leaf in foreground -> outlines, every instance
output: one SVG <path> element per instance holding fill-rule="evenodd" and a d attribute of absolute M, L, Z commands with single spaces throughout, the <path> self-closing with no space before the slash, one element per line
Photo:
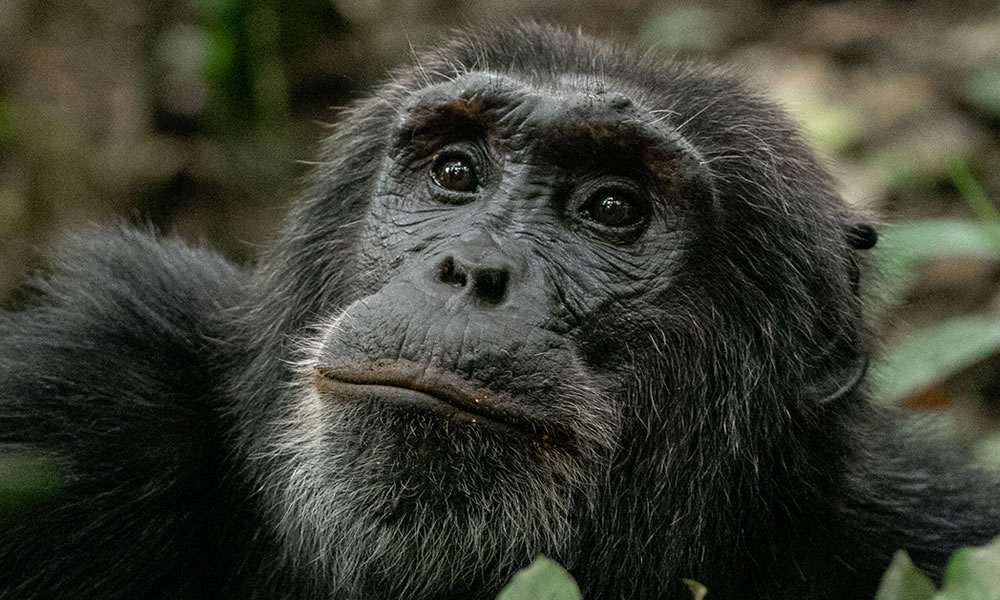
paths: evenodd
<path fill-rule="evenodd" d="M 36 508 L 54 500 L 65 490 L 69 483 L 69 472 L 65 462 L 53 456 L 0 444 L 0 526 L 14 523 Z"/>
<path fill-rule="evenodd" d="M 692 596 L 693 600 L 705 600 L 708 593 L 707 587 L 699 582 L 692 579 L 683 579 L 684 584 L 687 586 Z"/>
<path fill-rule="evenodd" d="M 1000 600 L 1000 537 L 989 545 L 975 548 L 963 548 L 955 553 L 946 567 L 943 587 L 939 599 L 944 600 Z"/>
<path fill-rule="evenodd" d="M 500 593 L 496 600 L 581 600 L 581 596 L 578 586 L 568 572 L 553 560 L 543 557 L 539 557 L 527 568 L 522 570 L 515 574 L 511 581 Z"/>
<path fill-rule="evenodd" d="M 905 551 L 897 551 L 888 569 L 883 576 L 882 581 L 875 596 L 875 600 L 929 600 L 934 597 L 937 590 L 931 580 L 922 573 L 911 561 Z"/>

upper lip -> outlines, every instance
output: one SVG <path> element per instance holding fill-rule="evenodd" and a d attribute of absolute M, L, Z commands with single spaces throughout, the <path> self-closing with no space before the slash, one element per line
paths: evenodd
<path fill-rule="evenodd" d="M 402 360 L 380 359 L 373 361 L 334 367 L 321 367 L 317 369 L 318 375 L 327 380 L 356 385 L 379 385 L 403 388 L 426 394 L 457 409 L 534 434 L 542 433 L 537 426 L 521 412 L 506 406 L 500 395 L 452 373 L 429 368 L 414 362 Z"/>

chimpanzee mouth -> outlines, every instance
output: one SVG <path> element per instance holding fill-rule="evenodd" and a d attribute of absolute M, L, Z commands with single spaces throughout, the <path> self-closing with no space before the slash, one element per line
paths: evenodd
<path fill-rule="evenodd" d="M 550 439 L 551 433 L 542 424 L 520 410 L 511 407 L 502 395 L 479 386 L 455 374 L 428 368 L 420 364 L 402 360 L 380 359 L 374 361 L 335 367 L 316 368 L 317 386 L 321 393 L 380 401 L 439 414 L 461 421 L 507 430 L 537 438 Z"/>

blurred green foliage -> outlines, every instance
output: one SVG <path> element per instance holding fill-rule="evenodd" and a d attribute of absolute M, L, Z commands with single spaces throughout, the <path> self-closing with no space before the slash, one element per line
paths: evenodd
<path fill-rule="evenodd" d="M 1000 319 L 986 315 L 973 315 L 947 320 L 912 334 L 890 351 L 883 361 L 873 367 L 872 380 L 876 400 L 884 404 L 894 404 L 952 376 L 974 364 L 989 358 L 1000 348 Z"/>
<path fill-rule="evenodd" d="M 277 0 L 189 0 L 200 16 L 207 35 L 204 60 L 204 73 L 218 108 L 216 118 L 225 117 L 243 125 L 259 124 L 287 118 L 287 94 L 280 42 L 281 35 L 280 4 Z"/>
<path fill-rule="evenodd" d="M 903 296 L 916 279 L 923 264 L 934 259 L 952 257 L 979 259 L 1000 259 L 1000 246 L 996 245 L 1000 233 L 1000 224 L 986 223 L 952 219 L 937 219 L 890 226 L 881 234 L 876 252 L 876 267 L 884 282 L 878 291 L 881 299 L 891 304 L 901 301 Z"/>
<path fill-rule="evenodd" d="M 989 199 L 984 189 L 979 184 L 968 165 L 965 161 L 954 161 L 951 165 L 951 179 L 972 212 L 977 216 L 986 232 L 990 237 L 994 249 L 1000 254 L 1000 212 Z M 994 227 L 986 228 L 986 224 L 994 225 Z"/>
<path fill-rule="evenodd" d="M 67 464 L 62 460 L 54 456 L 17 447 L 8 447 L 0 446 L 0 525 L 14 522 L 34 508 L 57 498 L 68 485 L 71 477 Z"/>
<path fill-rule="evenodd" d="M 678 5 L 663 9 L 650 18 L 639 34 L 638 39 L 643 46 L 651 47 L 665 56 L 696 54 L 702 55 L 717 52 L 728 43 L 729 32 L 722 14 L 707 5 Z"/>
<path fill-rule="evenodd" d="M 19 133 L 18 126 L 18 119 L 16 115 L 16 105 L 13 99 L 5 97 L 0 99 L 0 151 L 13 143 L 17 138 Z"/>
<path fill-rule="evenodd" d="M 0 239 L 12 236 L 27 227 L 29 218 L 26 201 L 19 189 L 5 187 L 0 182 Z"/>
<path fill-rule="evenodd" d="M 829 156 L 842 156 L 860 143 L 864 132 L 863 127 L 856 114 L 850 107 L 817 98 L 801 101 L 795 106 L 795 117 L 801 126 L 805 137 L 810 145 Z"/>
<path fill-rule="evenodd" d="M 961 549 L 952 556 L 946 568 L 942 587 L 939 591 L 930 580 L 913 565 L 905 552 L 898 552 L 884 576 L 875 600 L 1000 600 L 1000 537 L 991 544 L 983 547 Z"/>
<path fill-rule="evenodd" d="M 952 181 L 979 221 L 933 220 L 893 226 L 882 237 L 877 254 L 877 266 L 883 278 L 880 294 L 884 302 L 892 306 L 901 302 L 925 263 L 942 258 L 984 259 L 1000 263 L 1000 215 L 976 180 L 965 162 L 956 162 L 951 167 Z M 1000 351 L 1000 319 L 990 314 L 971 314 L 948 319 L 912 334 L 895 347 L 873 369 L 873 389 L 876 400 L 883 403 L 896 403 L 995 355 Z"/>
<path fill-rule="evenodd" d="M 990 67 L 976 70 L 966 81 L 963 91 L 965 99 L 976 108 L 992 118 L 1000 120 L 1000 67 Z"/>

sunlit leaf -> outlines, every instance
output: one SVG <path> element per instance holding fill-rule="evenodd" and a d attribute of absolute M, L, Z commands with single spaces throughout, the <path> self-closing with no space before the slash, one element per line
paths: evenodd
<path fill-rule="evenodd" d="M 1000 433 L 995 433 L 985 437 L 976 444 L 974 448 L 974 454 L 978 463 L 983 466 L 991 469 L 1000 470 Z"/>
<path fill-rule="evenodd" d="M 941 600 L 1000 600 L 1000 537 L 990 545 L 976 548 L 965 548 L 958 551 L 951 558 L 946 568 L 944 582 L 941 593 L 938 597 Z"/>
<path fill-rule="evenodd" d="M 578 587 L 572 577 L 559 564 L 552 560 L 544 557 L 538 557 L 529 567 L 518 572 L 507 586 L 500 593 L 496 600 L 581 600 L 581 595 Z"/>
<path fill-rule="evenodd" d="M 914 566 L 905 551 L 897 551 L 889 567 L 883 576 L 882 581 L 875 596 L 875 600 L 929 600 L 935 596 L 936 589 L 930 579 Z"/>
<path fill-rule="evenodd" d="M 690 579 L 684 579 L 683 581 L 688 588 L 692 595 L 693 600 L 705 600 L 708 593 L 707 587 L 697 581 Z"/>

